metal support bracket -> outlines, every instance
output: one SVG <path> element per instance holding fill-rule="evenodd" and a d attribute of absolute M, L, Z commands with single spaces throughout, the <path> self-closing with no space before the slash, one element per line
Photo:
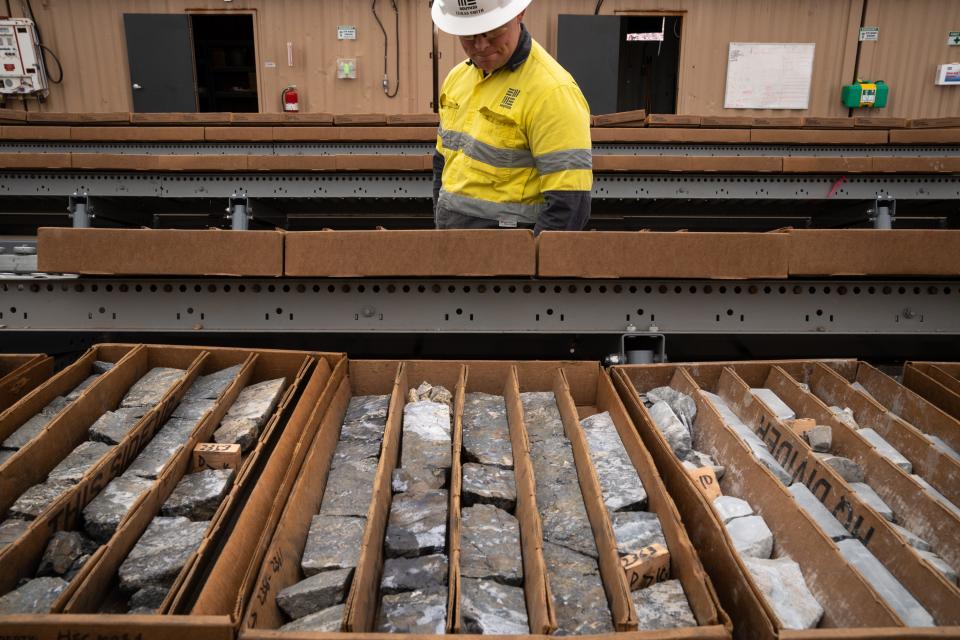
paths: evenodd
<path fill-rule="evenodd" d="M 73 224 L 73 228 L 88 228 L 92 226 L 91 221 L 95 218 L 94 209 L 88 198 L 87 192 L 75 192 L 69 197 L 68 204 L 69 215 Z"/>
<path fill-rule="evenodd" d="M 234 192 L 228 200 L 226 220 L 231 221 L 231 228 L 236 231 L 244 231 L 249 229 L 249 222 L 252 218 L 252 205 L 245 192 Z"/>
<path fill-rule="evenodd" d="M 891 229 L 896 218 L 896 199 L 887 195 L 880 194 L 876 197 L 873 209 L 869 209 L 869 219 L 873 224 L 875 229 L 883 229 L 887 230 Z"/>

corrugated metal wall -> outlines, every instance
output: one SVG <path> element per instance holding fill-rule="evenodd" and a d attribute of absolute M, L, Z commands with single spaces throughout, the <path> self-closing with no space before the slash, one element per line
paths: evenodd
<path fill-rule="evenodd" d="M 861 13 L 867 1 L 866 24 L 881 27 L 880 42 L 862 44 L 859 76 L 886 80 L 893 88 L 890 107 L 875 114 L 906 117 L 950 116 L 960 114 L 960 88 L 933 86 L 935 65 L 960 58 L 960 48 L 946 46 L 947 30 L 960 30 L 960 0 L 648 0 L 605 0 L 600 14 L 669 13 L 683 15 L 678 113 L 701 115 L 792 115 L 847 116 L 847 110 L 840 104 L 840 86 L 853 80 Z M 261 112 L 280 111 L 280 90 L 289 83 L 299 85 L 303 111 L 343 113 L 379 112 L 410 113 L 432 111 L 433 86 L 432 33 L 428 0 L 396 0 L 400 10 L 400 91 L 397 99 L 386 99 L 380 85 L 383 75 L 383 35 L 374 20 L 369 0 L 140 0 L 48 0 L 33 3 L 47 45 L 57 52 L 65 67 L 64 84 L 53 87 L 45 111 L 102 112 L 131 110 L 130 86 L 122 13 L 158 13 L 215 11 L 254 13 Z M 810 109 L 804 111 L 724 110 L 723 105 L 728 44 L 732 42 L 816 42 Z M 525 21 L 535 38 L 556 55 L 558 14 L 588 14 L 594 11 L 596 0 L 534 0 Z M 465 54 L 450 35 L 438 34 L 440 80 Z M 389 76 L 395 82 L 394 12 L 388 0 L 376 3 L 389 35 Z M 355 57 L 358 61 L 358 80 L 336 80 L 336 57 Z M 358 27 L 358 41 L 337 41 L 336 26 L 346 24 Z M 294 44 L 294 67 L 287 67 L 287 41 Z"/>

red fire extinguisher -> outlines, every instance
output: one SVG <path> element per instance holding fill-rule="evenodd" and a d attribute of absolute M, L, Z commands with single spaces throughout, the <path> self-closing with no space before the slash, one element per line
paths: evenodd
<path fill-rule="evenodd" d="M 299 96 L 295 85 L 289 85 L 282 91 L 281 95 L 283 106 L 283 112 L 299 112 Z"/>

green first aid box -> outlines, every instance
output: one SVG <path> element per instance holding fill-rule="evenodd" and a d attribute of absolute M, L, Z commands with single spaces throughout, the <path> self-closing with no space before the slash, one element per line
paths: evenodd
<path fill-rule="evenodd" d="M 861 81 L 853 84 L 842 86 L 841 98 L 844 105 L 849 108 L 881 108 L 886 106 L 889 92 L 889 88 L 884 81 L 868 82 Z"/>

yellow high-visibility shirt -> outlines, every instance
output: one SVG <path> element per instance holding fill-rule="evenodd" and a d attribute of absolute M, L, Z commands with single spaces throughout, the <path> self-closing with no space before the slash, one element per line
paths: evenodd
<path fill-rule="evenodd" d="M 592 153 L 589 106 L 572 76 L 532 39 L 528 56 L 518 64 L 506 66 L 488 75 L 467 61 L 456 66 L 444 81 L 439 98 L 440 122 L 436 149 L 443 157 L 442 181 L 437 206 L 465 215 L 500 221 L 503 227 L 512 223 L 535 224 L 546 207 L 545 192 L 589 192 L 592 188 Z"/>

